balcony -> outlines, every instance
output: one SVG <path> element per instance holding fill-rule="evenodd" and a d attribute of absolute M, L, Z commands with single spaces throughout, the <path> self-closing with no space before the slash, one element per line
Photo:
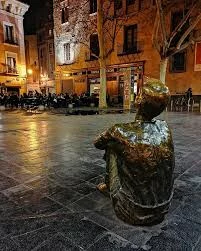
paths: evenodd
<path fill-rule="evenodd" d="M 7 73 L 10 74 L 18 75 L 17 69 L 15 68 L 13 68 L 9 66 L 7 66 Z"/>
<path fill-rule="evenodd" d="M 72 58 L 71 60 L 67 60 L 63 62 L 57 62 L 57 65 L 60 66 L 65 66 L 72 65 L 78 63 L 79 63 L 79 59 L 77 58 Z"/>
<path fill-rule="evenodd" d="M 13 68 L 10 66 L 3 63 L 0 63 L 0 75 L 15 75 L 13 76 L 19 75 L 19 74 L 16 67 L 14 68 Z"/>
<path fill-rule="evenodd" d="M 17 45 L 18 47 L 19 44 L 17 38 L 7 38 L 4 40 L 4 44 L 5 43 L 12 45 Z"/>
<path fill-rule="evenodd" d="M 142 52 L 143 52 L 144 46 L 144 41 L 136 41 L 136 42 L 133 46 L 132 48 L 126 48 L 126 46 L 124 45 L 119 45 L 117 48 L 117 54 L 118 56 L 122 56 L 132 54 L 138 54 Z"/>
<path fill-rule="evenodd" d="M 0 0 L 0 9 L 5 10 L 3 11 L 9 12 L 15 15 L 23 17 L 24 15 L 28 10 L 29 9 L 29 5 L 26 4 L 21 1 L 10 1 Z"/>

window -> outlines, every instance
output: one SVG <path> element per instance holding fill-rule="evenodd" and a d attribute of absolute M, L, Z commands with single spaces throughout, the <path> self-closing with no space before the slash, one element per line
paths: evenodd
<path fill-rule="evenodd" d="M 171 19 L 171 31 L 174 31 L 175 29 L 183 18 L 184 14 L 183 11 L 178 11 L 173 13 L 172 12 Z M 176 45 L 180 39 L 182 35 L 187 29 L 189 26 L 189 21 L 187 21 L 177 33 L 173 39 L 171 43 L 171 47 L 177 46 Z M 185 42 L 187 42 L 189 38 L 188 36 L 184 41 Z"/>
<path fill-rule="evenodd" d="M 97 11 L 97 0 L 90 0 L 90 14 L 98 12 Z"/>
<path fill-rule="evenodd" d="M 122 8 L 122 0 L 115 0 L 114 3 L 115 10 L 118 10 Z"/>
<path fill-rule="evenodd" d="M 126 0 L 126 14 L 131 14 L 139 10 L 137 9 L 138 7 L 138 3 L 137 5 L 135 0 Z"/>
<path fill-rule="evenodd" d="M 139 3 L 139 10 L 142 10 L 147 9 L 150 5 L 149 6 L 150 2 L 146 0 L 140 0 Z"/>
<path fill-rule="evenodd" d="M 7 61 L 7 72 L 10 73 L 17 73 L 16 64 L 16 58 L 12 56 L 9 55 L 8 54 L 6 59 Z"/>
<path fill-rule="evenodd" d="M 53 55 L 53 43 L 50 43 L 49 46 L 49 54 L 52 55 Z"/>
<path fill-rule="evenodd" d="M 130 5 L 135 4 L 135 0 L 127 0 L 127 5 Z"/>
<path fill-rule="evenodd" d="M 49 29 L 49 36 L 52 36 L 52 29 Z"/>
<path fill-rule="evenodd" d="M 183 11 L 178 11 L 173 13 L 172 12 L 171 21 L 171 31 L 173 31 L 177 26 L 182 19 L 183 17 Z"/>
<path fill-rule="evenodd" d="M 67 62 L 71 60 L 71 54 L 70 47 L 70 43 L 65 43 L 64 46 L 64 62 Z"/>
<path fill-rule="evenodd" d="M 62 24 L 68 22 L 69 20 L 69 8 L 70 7 L 66 6 L 62 8 L 61 15 L 61 20 Z"/>
<path fill-rule="evenodd" d="M 8 4 L 7 8 L 6 6 L 6 11 L 9 12 L 11 12 L 11 4 Z"/>
<path fill-rule="evenodd" d="M 193 2 L 192 0 L 185 0 L 185 7 L 188 8 L 191 6 L 192 6 Z"/>
<path fill-rule="evenodd" d="M 90 56 L 90 60 L 94 60 L 98 59 L 93 55 L 99 56 L 99 47 L 98 34 L 92 34 L 90 37 L 90 53 L 91 51 Z"/>
<path fill-rule="evenodd" d="M 9 43 L 13 43 L 14 41 L 14 27 L 11 25 L 5 25 L 5 42 Z"/>
<path fill-rule="evenodd" d="M 137 52 L 137 25 L 131 25 L 133 26 L 128 26 L 124 28 L 124 52 L 132 53 Z"/>
<path fill-rule="evenodd" d="M 173 72 L 177 73 L 181 72 L 185 72 L 186 70 L 186 51 L 182 51 L 177 53 L 171 57 L 171 67 L 170 71 Z"/>
<path fill-rule="evenodd" d="M 38 42 L 42 42 L 42 34 L 40 32 L 38 35 Z"/>
<path fill-rule="evenodd" d="M 40 52 L 40 57 L 42 60 L 43 56 L 43 49 L 41 47 Z"/>

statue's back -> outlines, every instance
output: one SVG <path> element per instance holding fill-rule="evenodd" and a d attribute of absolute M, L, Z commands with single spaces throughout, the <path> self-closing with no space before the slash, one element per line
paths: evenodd
<path fill-rule="evenodd" d="M 125 221 L 135 224 L 144 224 L 144 217 L 146 217 L 146 222 L 150 221 L 150 223 L 155 222 L 155 216 L 154 212 L 159 213 L 162 209 L 161 216 L 161 221 L 168 208 L 172 193 L 172 174 L 174 166 L 174 162 L 173 145 L 171 133 L 165 121 L 155 120 L 157 121 L 146 123 L 147 122 L 140 123 L 136 122 L 127 124 L 123 124 L 114 126 L 111 132 L 112 140 L 107 149 L 107 160 L 109 172 L 110 188 L 111 197 L 113 201 L 115 211 L 117 215 Z M 149 216 L 151 220 L 147 220 Z"/>

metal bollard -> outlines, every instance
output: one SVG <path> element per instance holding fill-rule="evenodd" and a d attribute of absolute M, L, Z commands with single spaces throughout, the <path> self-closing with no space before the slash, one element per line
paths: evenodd
<path fill-rule="evenodd" d="M 188 113 L 190 110 L 190 99 L 188 99 L 188 104 L 187 102 L 188 109 Z M 193 112 L 193 108 L 194 102 L 193 100 L 192 108 L 192 112 Z"/>
<path fill-rule="evenodd" d="M 173 110 L 173 100 L 171 100 L 171 106 L 170 109 L 172 113 Z"/>
<path fill-rule="evenodd" d="M 201 114 L 201 101 L 200 99 L 199 110 Z"/>

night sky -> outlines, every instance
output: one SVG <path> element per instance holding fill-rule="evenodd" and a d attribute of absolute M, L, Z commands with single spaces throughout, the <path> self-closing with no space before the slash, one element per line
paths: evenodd
<path fill-rule="evenodd" d="M 40 14 L 40 10 L 44 7 L 44 4 L 45 0 L 21 0 L 21 1 L 26 3 L 31 6 L 30 7 L 26 14 L 25 13 L 24 20 L 24 25 L 25 33 L 26 35 L 35 34 L 37 26 L 39 25 Z"/>

